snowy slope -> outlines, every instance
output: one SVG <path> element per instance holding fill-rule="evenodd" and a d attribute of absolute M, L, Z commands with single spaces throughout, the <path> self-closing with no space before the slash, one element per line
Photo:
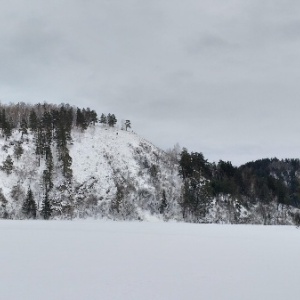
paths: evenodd
<path fill-rule="evenodd" d="M 0 221 L 0 252 L 1 264 L 0 273 L 1 299 L 10 300 L 22 299 L 27 300 L 49 299 L 66 300 L 154 300 L 180 300 L 184 299 L 195 300 L 203 299 L 216 300 L 279 300 L 283 299 L 298 300 L 300 291 L 299 278 L 300 262 L 298 258 L 300 250 L 300 231 L 291 226 L 209 225 L 196 225 L 179 223 L 119 222 L 88 221 L 82 222 L 55 221 Z"/>
<path fill-rule="evenodd" d="M 181 183 L 176 167 L 162 150 L 157 148 L 134 133 L 105 126 L 98 125 L 89 127 L 85 132 L 77 129 L 72 129 L 72 141 L 68 146 L 72 160 L 73 179 L 70 183 L 63 177 L 57 155 L 57 151 L 54 142 L 52 148 L 54 159 L 54 172 L 53 177 L 54 187 L 50 195 L 55 207 L 54 217 L 64 218 L 89 217 L 105 217 L 117 219 L 146 219 L 155 215 L 158 218 L 171 218 L 178 213 L 178 198 L 180 193 Z M 13 158 L 14 164 L 12 174 L 7 175 L 4 171 L 0 171 L 0 186 L 5 197 L 8 201 L 6 209 L 10 217 L 21 218 L 20 207 L 29 185 L 33 191 L 39 209 L 44 195 L 43 184 L 43 172 L 45 168 L 45 158 L 38 159 L 35 153 L 35 146 L 33 134 L 29 134 L 22 141 L 20 132 L 15 131 L 12 136 L 7 142 L 4 138 L 0 138 L 0 164 L 9 154 Z M 159 208 L 163 190 L 165 191 L 171 210 L 163 215 L 159 213 Z M 13 154 L 14 145 L 21 140 L 24 152 L 19 160 Z M 12 188 L 17 190 L 17 196 L 12 196 Z"/>

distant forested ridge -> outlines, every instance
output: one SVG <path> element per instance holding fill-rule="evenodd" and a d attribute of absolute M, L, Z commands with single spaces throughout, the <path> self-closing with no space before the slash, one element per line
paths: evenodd
<path fill-rule="evenodd" d="M 171 150 L 163 151 L 130 130 L 132 126 L 130 119 L 119 122 L 113 113 L 98 115 L 95 110 L 63 104 L 57 105 L 45 103 L 32 104 L 19 103 L 15 104 L 0 104 L 0 218 L 17 219 L 62 219 L 85 218 L 105 218 L 117 220 L 148 220 L 154 218 L 167 221 L 172 220 L 201 223 L 266 224 L 300 224 L 300 159 L 290 159 L 280 160 L 276 158 L 262 159 L 236 167 L 230 162 L 221 160 L 217 163 L 208 162 L 201 152 L 189 152 L 186 148 L 175 147 Z"/>
<path fill-rule="evenodd" d="M 200 219 L 205 217 L 212 206 L 220 205 L 226 208 L 229 215 L 229 219 L 234 223 L 245 223 L 253 221 L 256 217 L 248 213 L 250 208 L 255 209 L 255 213 L 260 216 L 261 220 L 264 224 L 274 224 L 278 222 L 277 218 L 275 211 L 290 207 L 299 209 L 300 205 L 300 159 L 288 159 L 280 160 L 276 158 L 267 159 L 263 159 L 247 163 L 238 167 L 233 166 L 231 162 L 221 160 L 217 163 L 209 163 L 204 157 L 202 153 L 194 152 L 190 153 L 184 148 L 180 155 L 179 166 L 179 172 L 184 181 L 183 188 L 183 200 L 181 204 L 184 212 L 189 214 L 192 219 Z M 290 216 L 296 220 L 298 219 L 298 211 L 294 212 L 289 211 Z M 281 223 L 283 217 L 278 217 Z"/>

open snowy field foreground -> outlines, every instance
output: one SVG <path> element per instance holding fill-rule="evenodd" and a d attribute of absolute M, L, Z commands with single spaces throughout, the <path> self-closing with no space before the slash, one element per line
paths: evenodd
<path fill-rule="evenodd" d="M 201 225 L 166 223 L 113 222 L 95 221 L 0 221 L 0 299 L 8 300 L 13 299 L 85 300 L 100 299 L 139 299 L 203 299 L 207 300 L 224 299 L 233 300 L 258 299 L 269 300 L 281 299 L 300 300 L 300 231 L 294 227 L 264 226 Z"/>

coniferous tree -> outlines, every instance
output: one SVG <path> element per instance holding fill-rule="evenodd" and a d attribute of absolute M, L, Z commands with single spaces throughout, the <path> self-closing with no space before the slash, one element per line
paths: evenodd
<path fill-rule="evenodd" d="M 41 156 L 45 155 L 46 139 L 45 133 L 43 129 L 43 125 L 41 121 L 38 121 L 38 125 L 35 132 L 35 142 L 36 150 L 35 152 L 38 157 L 39 165 L 40 165 Z"/>
<path fill-rule="evenodd" d="M 30 187 L 28 188 L 27 194 L 22 206 L 22 211 L 24 215 L 28 218 L 32 218 L 35 219 L 36 217 L 37 208 L 36 203 L 34 199 L 32 191 Z"/>
<path fill-rule="evenodd" d="M 117 120 L 114 114 L 108 114 L 107 118 L 107 122 L 110 127 L 114 127 L 117 122 Z"/>
<path fill-rule="evenodd" d="M 46 168 L 43 173 L 43 179 L 45 190 L 46 191 L 48 192 L 49 191 L 53 188 L 53 158 L 51 148 L 50 146 L 47 146 L 45 150 L 46 156 Z"/>
<path fill-rule="evenodd" d="M 183 148 L 183 149 L 180 155 L 179 166 L 180 166 L 179 173 L 182 177 L 184 179 L 185 179 L 191 176 L 193 172 L 192 165 L 192 161 L 191 156 L 188 152 L 186 148 Z"/>
<path fill-rule="evenodd" d="M 98 121 L 98 117 L 96 112 L 94 111 L 96 110 L 91 110 L 90 113 L 89 120 L 90 124 L 91 124 L 95 125 Z"/>
<path fill-rule="evenodd" d="M 14 147 L 14 155 L 18 160 L 21 157 L 24 151 L 22 146 L 21 142 L 17 142 Z"/>
<path fill-rule="evenodd" d="M 22 118 L 20 126 L 21 127 L 20 130 L 21 128 L 22 137 L 23 139 L 23 136 L 28 134 L 28 126 L 27 122 L 25 118 Z"/>
<path fill-rule="evenodd" d="M 33 108 L 30 112 L 29 119 L 29 128 L 33 131 L 35 132 L 37 130 L 38 126 L 38 118 L 36 113 L 34 109 Z"/>
<path fill-rule="evenodd" d="M 86 130 L 88 126 L 88 123 L 85 116 L 84 111 L 85 110 L 81 111 L 81 109 L 77 108 L 76 121 L 76 126 L 81 128 L 82 130 Z"/>
<path fill-rule="evenodd" d="M 6 208 L 7 202 L 8 202 L 6 198 L 3 193 L 2 188 L 0 188 L 0 214 L 1 214 L 0 216 L 5 219 L 9 216 L 8 215 Z"/>
<path fill-rule="evenodd" d="M 3 166 L 2 164 L 1 171 L 2 169 L 5 173 L 6 172 L 7 175 L 10 175 L 12 173 L 13 167 L 13 161 L 10 155 L 9 154 L 4 162 L 3 160 Z"/>
<path fill-rule="evenodd" d="M 69 151 L 67 147 L 61 149 L 61 156 L 62 168 L 62 172 L 64 177 L 70 180 L 72 178 L 73 174 L 71 166 L 72 166 L 72 159 L 70 155 L 69 156 Z"/>
<path fill-rule="evenodd" d="M 3 109 L 1 115 L 1 125 L 2 131 L 6 139 L 6 140 L 10 137 L 12 133 L 12 129 L 13 127 L 11 123 L 8 119 L 6 115 L 6 111 L 7 110 Z"/>
<path fill-rule="evenodd" d="M 42 126 L 44 133 L 45 138 L 45 142 L 46 146 L 50 146 L 51 142 L 52 142 L 53 130 L 53 123 L 52 114 L 49 112 L 44 112 L 42 120 Z"/>
<path fill-rule="evenodd" d="M 51 202 L 49 198 L 48 192 L 46 191 L 44 198 L 42 202 L 42 205 L 41 214 L 45 220 L 47 220 L 51 217 L 53 209 L 52 208 Z"/>
<path fill-rule="evenodd" d="M 100 121 L 98 121 L 102 124 L 107 124 L 107 118 L 105 114 L 104 116 L 103 112 L 100 117 Z"/>
<path fill-rule="evenodd" d="M 162 198 L 161 203 L 159 209 L 160 214 L 164 214 L 165 211 L 167 207 L 167 204 L 166 193 L 164 189 L 162 193 Z"/>

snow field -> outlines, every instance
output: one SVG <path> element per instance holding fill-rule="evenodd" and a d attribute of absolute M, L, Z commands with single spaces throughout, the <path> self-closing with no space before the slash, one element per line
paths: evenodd
<path fill-rule="evenodd" d="M 0 275 L 1 299 L 9 300 L 16 299 L 30 300 L 41 299 L 45 300 L 60 299 L 76 300 L 87 299 L 139 300 L 148 299 L 177 299 L 242 300 L 253 299 L 258 300 L 299 299 L 300 289 L 299 279 L 300 271 L 300 262 L 298 258 L 300 251 L 300 231 L 293 227 L 273 226 L 196 225 L 192 224 L 170 223 L 87 221 L 2 221 L 0 223 L 0 258 L 1 262 Z"/>

